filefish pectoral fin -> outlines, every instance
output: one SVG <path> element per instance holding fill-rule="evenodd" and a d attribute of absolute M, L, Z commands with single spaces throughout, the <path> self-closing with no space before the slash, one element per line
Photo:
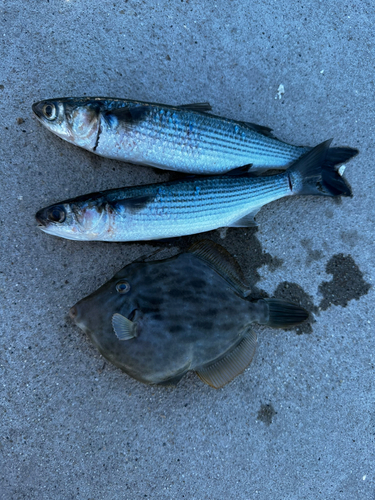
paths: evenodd
<path fill-rule="evenodd" d="M 113 329 L 118 339 L 122 341 L 129 340 L 137 337 L 137 323 L 134 323 L 124 316 L 116 312 L 112 317 L 112 323 Z"/>
<path fill-rule="evenodd" d="M 204 102 L 200 103 L 195 103 L 179 105 L 179 108 L 193 111 L 204 112 L 210 111 L 212 110 L 212 106 L 207 102 Z"/>
<path fill-rule="evenodd" d="M 258 225 L 255 220 L 254 218 L 257 213 L 258 213 L 259 209 L 257 209 L 247 214 L 243 217 L 231 223 L 229 227 L 257 227 Z"/>
<path fill-rule="evenodd" d="M 210 240 L 203 240 L 195 243 L 188 249 L 188 252 L 192 253 L 213 269 L 229 283 L 242 297 L 246 297 L 250 292 L 249 288 L 246 283 L 243 273 L 238 263 L 226 249 Z"/>
<path fill-rule="evenodd" d="M 244 332 L 242 338 L 238 345 L 229 353 L 224 357 L 210 365 L 196 371 L 197 374 L 202 381 L 215 388 L 221 388 L 245 370 L 252 360 L 255 354 L 257 337 L 254 331 L 249 326 L 244 328 Z"/>

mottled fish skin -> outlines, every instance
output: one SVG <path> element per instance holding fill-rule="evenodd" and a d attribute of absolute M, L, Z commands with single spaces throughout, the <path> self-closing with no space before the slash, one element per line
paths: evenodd
<path fill-rule="evenodd" d="M 167 260 L 150 262 L 138 262 L 128 265 L 95 292 L 80 301 L 71 309 L 70 314 L 77 325 L 86 332 L 104 357 L 137 380 L 149 384 L 158 384 L 177 380 L 190 370 L 197 371 L 223 357 L 240 343 L 246 330 L 252 322 L 270 324 L 268 305 L 265 300 L 250 302 L 211 267 L 191 253 L 185 253 Z M 136 325 L 136 335 L 129 340 L 119 340 L 112 326 L 112 319 L 116 314 L 129 319 Z M 125 279 L 128 286 L 126 293 L 119 293 L 117 288 Z M 307 312 L 295 305 L 300 315 L 298 322 L 307 318 Z M 244 367 L 239 369 L 233 376 L 241 372 L 251 360 L 251 356 Z M 254 333 L 254 349 L 256 337 Z"/>
<path fill-rule="evenodd" d="M 85 98 L 60 98 L 40 101 L 33 105 L 33 111 L 43 125 L 61 138 L 101 156 L 166 169 L 190 173 L 207 175 L 224 173 L 239 166 L 252 165 L 252 169 L 284 168 L 312 148 L 293 146 L 270 136 L 270 129 L 252 124 L 224 118 L 184 107 L 113 98 L 89 97 Z"/>
<path fill-rule="evenodd" d="M 271 176 L 253 176 L 249 174 L 189 178 L 165 183 L 116 189 L 87 195 L 59 203 L 40 210 L 35 216 L 43 232 L 74 240 L 125 241 L 152 240 L 193 234 L 224 227 L 247 227 L 255 224 L 253 217 L 263 205 L 286 196 L 301 194 L 330 195 L 351 195 L 351 189 L 332 166 L 325 163 L 330 140 L 314 148 L 297 161 L 284 173 Z"/>

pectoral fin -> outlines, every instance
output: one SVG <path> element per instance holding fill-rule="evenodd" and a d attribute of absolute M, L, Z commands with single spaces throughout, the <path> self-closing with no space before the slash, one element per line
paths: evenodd
<path fill-rule="evenodd" d="M 121 126 L 125 128 L 130 129 L 135 125 L 145 119 L 150 108 L 147 106 L 141 105 L 139 106 L 128 106 L 115 109 L 103 113 L 103 118 L 111 128 L 116 128 L 120 122 Z"/>
<path fill-rule="evenodd" d="M 232 287 L 236 289 L 241 296 L 245 297 L 249 295 L 250 291 L 238 262 L 232 257 L 226 249 L 210 240 L 203 240 L 195 243 L 190 247 L 188 251 L 194 254 L 224 278 Z"/>
<path fill-rule="evenodd" d="M 147 205 L 154 201 L 155 197 L 148 195 L 138 196 L 124 199 L 118 202 L 111 203 L 111 208 L 115 211 L 120 215 L 124 216 L 128 213 L 134 214 L 147 207 Z"/>
<path fill-rule="evenodd" d="M 113 329 L 118 339 L 122 341 L 127 340 L 133 339 L 133 338 L 137 337 L 137 324 L 131 321 L 127 318 L 119 313 L 115 313 L 112 317 L 112 323 Z"/>
<path fill-rule="evenodd" d="M 224 357 L 210 365 L 201 369 L 196 372 L 199 377 L 202 381 L 215 388 L 220 388 L 229 382 L 246 369 L 251 362 L 255 353 L 256 347 L 256 335 L 250 327 L 246 327 L 244 333 L 243 337 L 239 344 L 228 354 Z"/>

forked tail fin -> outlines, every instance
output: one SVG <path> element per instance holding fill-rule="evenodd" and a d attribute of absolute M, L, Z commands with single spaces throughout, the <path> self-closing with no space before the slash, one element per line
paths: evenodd
<path fill-rule="evenodd" d="M 352 196 L 351 188 L 344 178 L 338 172 L 334 167 L 337 164 L 347 160 L 357 154 L 357 150 L 352 150 L 349 148 L 329 148 L 331 139 L 318 145 L 304 155 L 291 165 L 286 171 L 293 194 L 336 196 L 340 195 L 347 196 Z"/>

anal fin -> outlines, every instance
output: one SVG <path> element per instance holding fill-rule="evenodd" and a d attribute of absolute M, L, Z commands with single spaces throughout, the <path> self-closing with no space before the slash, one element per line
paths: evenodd
<path fill-rule="evenodd" d="M 230 224 L 229 227 L 257 227 L 258 225 L 255 220 L 254 218 L 257 213 L 258 213 L 259 209 L 256 209 Z"/>
<path fill-rule="evenodd" d="M 238 345 L 224 357 L 208 366 L 198 370 L 196 373 L 202 381 L 214 388 L 220 388 L 232 380 L 238 375 L 244 371 L 251 362 L 255 353 L 257 340 L 255 332 L 254 333 L 250 326 L 244 328 L 244 333 L 242 338 Z"/>

